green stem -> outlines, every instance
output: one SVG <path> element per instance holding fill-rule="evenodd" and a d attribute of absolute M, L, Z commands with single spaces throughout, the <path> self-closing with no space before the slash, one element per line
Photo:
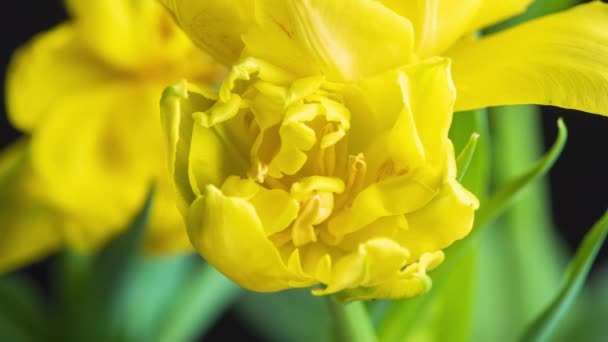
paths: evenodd
<path fill-rule="evenodd" d="M 359 301 L 343 304 L 331 297 L 327 297 L 327 301 L 329 305 L 330 313 L 334 320 L 334 325 L 338 341 L 349 342 L 372 342 L 377 341 L 376 333 L 373 327 L 366 308 L 363 302 Z"/>
<path fill-rule="evenodd" d="M 186 285 L 177 295 L 173 307 L 167 312 L 165 324 L 161 328 L 158 341 L 178 341 L 193 340 L 199 335 L 203 334 L 215 321 L 234 301 L 242 291 L 239 287 L 223 276 L 209 264 L 205 263 L 200 265 Z"/>

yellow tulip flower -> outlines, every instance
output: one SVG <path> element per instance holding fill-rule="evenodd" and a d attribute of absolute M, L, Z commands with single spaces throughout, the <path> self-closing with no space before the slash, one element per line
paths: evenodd
<path fill-rule="evenodd" d="M 149 251 L 167 252 L 191 249 L 170 189 L 158 112 L 158 100 L 164 87 L 185 77 L 203 81 L 219 76 L 220 68 L 190 42 L 162 6 L 154 1 L 100 0 L 68 0 L 66 4 L 72 19 L 40 35 L 16 52 L 7 72 L 7 110 L 13 125 L 31 137 L 10 151 L 2 162 L 0 178 L 12 185 L 0 189 L 3 200 L 0 206 L 0 237 L 0 271 L 17 267 L 64 245 L 85 252 L 93 251 L 126 226 L 141 206 L 151 185 L 155 183 L 157 188 L 149 233 L 145 239 Z"/>
<path fill-rule="evenodd" d="M 478 200 L 457 182 L 453 147 L 448 135 L 456 94 L 450 75 L 450 60 L 439 57 L 416 62 L 413 49 L 414 33 L 409 22 L 377 2 L 352 1 L 346 12 L 339 2 L 266 1 L 250 2 L 223 1 L 183 2 L 195 7 L 175 12 L 179 21 L 184 15 L 202 16 L 186 27 L 194 28 L 194 38 L 218 59 L 234 64 L 217 92 L 186 80 L 166 90 L 161 101 L 162 120 L 169 148 L 170 166 L 179 206 L 194 247 L 221 272 L 245 288 L 257 291 L 271 291 L 322 284 L 312 292 L 317 295 L 340 293 L 346 299 L 401 298 L 426 293 L 432 284 L 426 272 L 443 262 L 442 249 L 469 234 Z"/>
<path fill-rule="evenodd" d="M 232 0 L 213 1 L 161 0 L 192 40 L 216 59 L 233 67 L 217 93 L 193 82 L 184 82 L 166 89 L 160 106 L 169 150 L 171 171 L 181 213 L 186 218 L 189 237 L 197 250 L 230 279 L 255 291 L 270 291 L 321 284 L 313 294 L 338 293 L 348 299 L 392 298 L 409 297 L 426 292 L 431 284 L 426 272 L 443 260 L 442 249 L 469 233 L 478 200 L 455 181 L 454 152 L 447 135 L 452 111 L 507 104 L 528 103 L 550 104 L 608 115 L 608 34 L 608 6 L 597 2 L 476 40 L 473 32 L 524 10 L 531 0 L 500 1 L 470 0 L 459 2 L 422 0 L 418 1 Z"/>

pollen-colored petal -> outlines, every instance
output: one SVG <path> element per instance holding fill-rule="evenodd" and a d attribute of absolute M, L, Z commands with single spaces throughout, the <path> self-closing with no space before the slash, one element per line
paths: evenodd
<path fill-rule="evenodd" d="M 151 119 L 151 115 L 158 108 L 157 98 L 160 85 L 108 84 L 104 87 L 97 87 L 73 97 L 63 98 L 47 110 L 44 122 L 40 124 L 32 138 L 32 166 L 45 184 L 49 201 L 77 219 L 86 222 L 82 227 L 65 231 L 70 245 L 81 250 L 90 250 L 97 247 L 119 229 L 124 227 L 140 206 L 152 181 L 163 181 L 166 174 L 162 166 L 166 161 L 156 153 L 162 148 L 159 122 Z M 169 200 L 169 195 L 161 191 L 158 195 Z M 163 186 L 163 191 L 170 190 Z M 177 211 L 170 214 L 175 216 Z M 138 101 L 131 100 L 138 97 Z"/>
<path fill-rule="evenodd" d="M 323 73 L 333 80 L 356 80 L 364 76 L 370 76 L 407 63 L 412 60 L 413 36 L 411 24 L 404 18 L 397 15 L 380 4 L 371 1 L 359 0 L 351 0 L 347 2 L 343 2 L 316 0 L 289 1 L 289 7 L 295 30 L 294 35 L 296 39 L 301 40 L 302 45 L 320 66 Z M 361 17 L 366 19 L 365 25 L 361 25 Z"/>
<path fill-rule="evenodd" d="M 463 110 L 493 106 L 531 103 L 564 107 L 608 116 L 608 21 L 608 5 L 600 2 L 592 2 L 563 12 L 538 19 L 499 33 L 485 37 L 477 41 L 465 41 L 455 46 L 447 53 L 453 60 L 453 75 L 458 93 L 456 109 Z"/>
<path fill-rule="evenodd" d="M 452 43 L 466 33 L 465 28 L 470 20 L 474 17 L 483 0 L 445 1 L 447 0 L 413 0 L 409 1 L 387 0 L 380 0 L 384 4 L 401 15 L 407 18 L 412 22 L 416 38 L 416 52 L 420 57 L 425 58 L 436 55 L 448 48 Z"/>
<path fill-rule="evenodd" d="M 357 250 L 350 254 L 345 255 L 336 262 L 335 266 L 332 270 L 331 278 L 326 288 L 312 291 L 316 295 L 324 295 L 334 293 L 344 289 L 353 288 L 360 286 L 373 286 L 385 282 L 387 278 L 396 275 L 400 269 L 406 265 L 409 257 L 409 252 L 394 241 L 389 239 L 378 238 L 369 240 L 360 244 Z"/>
<path fill-rule="evenodd" d="M 474 211 L 478 208 L 479 203 L 475 196 L 470 193 L 454 180 L 448 180 L 441 188 L 437 196 L 424 207 L 417 211 L 407 214 L 408 229 L 399 231 L 397 239 L 412 253 L 412 257 L 416 258 L 425 253 L 440 250 L 450 245 L 455 241 L 464 238 L 470 231 L 473 225 Z"/>
<path fill-rule="evenodd" d="M 408 19 L 412 22 L 416 38 L 416 52 L 419 57 L 424 58 L 440 55 L 459 39 L 466 35 L 489 25 L 523 12 L 533 0 L 506 0 L 502 1 L 488 0 L 463 0 L 459 1 L 443 0 L 413 0 L 409 1 L 389 0 L 381 0 L 381 2 L 392 10 Z"/>
<path fill-rule="evenodd" d="M 507 19 L 522 13 L 526 10 L 528 6 L 534 2 L 534 0 L 479 0 L 480 5 L 475 15 L 469 22 L 465 30 L 465 33 L 470 33 Z"/>
<path fill-rule="evenodd" d="M 281 290 L 289 287 L 289 280 L 292 276 L 277 249 L 267 238 L 261 221 L 254 206 L 245 199 L 224 196 L 219 189 L 212 185 L 208 185 L 203 192 L 192 204 L 189 210 L 188 221 L 188 229 L 191 240 L 196 249 L 221 272 L 245 288 L 264 292 Z"/>
<path fill-rule="evenodd" d="M 224 175 L 221 170 L 224 163 L 220 151 L 222 151 L 221 142 L 218 137 L 211 135 L 204 136 L 200 131 L 198 135 L 199 147 L 205 137 L 207 143 L 216 148 L 209 148 L 200 156 L 194 156 L 194 161 L 198 161 L 204 165 L 206 160 L 207 167 L 196 170 L 197 174 L 191 175 L 189 163 L 193 141 L 193 132 L 195 124 L 192 114 L 198 109 L 211 107 L 213 102 L 206 97 L 213 97 L 210 92 L 199 89 L 184 81 L 165 90 L 161 100 L 161 121 L 167 144 L 170 174 L 177 195 L 178 207 L 183 215 L 196 196 L 190 177 L 195 177 L 199 183 L 221 185 Z M 196 190 L 200 195 L 200 190 L 197 185 Z"/>
<path fill-rule="evenodd" d="M 175 15 L 178 21 L 194 41 L 225 64 L 234 63 L 243 54 L 260 58 L 304 76 L 322 73 L 332 80 L 354 80 L 400 66 L 411 60 L 413 49 L 413 34 L 411 25 L 408 20 L 394 13 L 378 3 L 365 0 L 351 0 L 347 3 L 342 2 L 309 0 L 286 1 L 278 0 L 248 1 L 243 0 L 217 1 L 205 1 L 167 0 L 165 4 Z M 360 18 L 366 18 L 366 25 L 361 25 Z"/>
<path fill-rule="evenodd" d="M 183 58 L 190 54 L 195 53 L 187 37 L 173 21 L 171 17 L 163 7 L 155 1 L 136 1 L 114 0 L 95 1 L 81 0 L 66 0 L 66 6 L 73 22 L 79 43 L 97 56 L 102 58 L 104 63 L 120 69 L 132 71 L 150 68 L 159 64 L 180 63 Z"/>
<path fill-rule="evenodd" d="M 340 297 L 348 301 L 366 299 L 383 298 L 390 299 L 409 298 L 423 294 L 430 290 L 432 283 L 431 279 L 426 272 L 431 270 L 441 263 L 444 258 L 443 252 L 439 251 L 431 253 L 427 253 L 421 256 L 419 261 L 411 264 L 398 274 L 388 278 L 383 282 L 375 286 L 369 287 L 360 287 L 346 290 L 340 293 Z"/>
<path fill-rule="evenodd" d="M 240 37 L 246 32 L 252 20 L 253 8 L 253 1 L 247 0 L 222 0 L 200 1 L 178 0 L 163 0 L 162 2 L 174 15 L 181 26 L 194 42 L 219 61 L 227 65 L 233 64 L 240 56 L 244 45 Z"/>
<path fill-rule="evenodd" d="M 97 85 L 110 79 L 111 75 L 98 65 L 97 60 L 76 42 L 76 33 L 72 25 L 64 24 L 39 35 L 29 43 L 22 47 L 15 53 L 7 70 L 6 93 L 7 112 L 12 123 L 18 128 L 24 131 L 31 131 L 43 120 L 48 111 L 58 100 L 70 95 L 77 96 L 80 91 Z"/>
<path fill-rule="evenodd" d="M 30 262 L 40 259 L 61 246 L 63 237 L 61 232 L 66 223 L 65 217 L 59 211 L 44 200 L 44 189 L 31 170 L 29 162 L 28 141 L 23 140 L 6 148 L 0 155 L 0 215 L 0 266 L 0 273 L 10 271 Z"/>

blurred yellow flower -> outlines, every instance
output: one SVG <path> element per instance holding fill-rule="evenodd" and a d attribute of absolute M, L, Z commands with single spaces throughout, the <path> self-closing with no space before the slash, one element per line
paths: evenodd
<path fill-rule="evenodd" d="M 469 234 L 478 200 L 457 182 L 453 147 L 448 136 L 456 93 L 450 77 L 450 61 L 444 58 L 433 58 L 418 62 L 413 57 L 413 32 L 408 21 L 376 2 L 351 1 L 347 11 L 340 2 L 268 1 L 245 2 L 229 1 L 190 1 L 182 10 L 177 2 L 166 3 L 179 20 L 194 15 L 194 22 L 184 25 L 197 41 L 218 59 L 233 65 L 218 93 L 194 82 L 182 82 L 165 90 L 161 104 L 162 119 L 169 148 L 170 167 L 180 209 L 187 222 L 188 233 L 195 248 L 220 271 L 243 287 L 261 292 L 324 284 L 312 293 L 319 295 L 338 293 L 346 299 L 398 298 L 414 296 L 428 291 L 431 282 L 426 273 L 443 261 L 442 249 Z"/>
<path fill-rule="evenodd" d="M 158 112 L 160 94 L 165 86 L 186 76 L 201 81 L 217 78 L 222 70 L 205 55 L 193 46 L 162 7 L 154 1 L 102 0 L 67 0 L 66 4 L 72 19 L 35 38 L 15 54 L 7 73 L 7 109 L 12 123 L 30 137 L 6 152 L 0 166 L 0 181 L 6 182 L 0 191 L 3 200 L 0 206 L 0 271 L 16 267 L 65 244 L 80 251 L 91 251 L 125 227 L 141 205 L 151 184 L 155 181 L 157 189 L 150 232 L 145 241 L 150 251 L 189 250 L 189 243 L 170 191 Z"/>

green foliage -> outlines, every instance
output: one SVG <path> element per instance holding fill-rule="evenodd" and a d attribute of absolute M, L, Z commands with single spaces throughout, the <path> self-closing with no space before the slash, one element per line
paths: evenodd
<path fill-rule="evenodd" d="M 14 275 L 5 275 L 0 278 L 0 341 L 31 341 L 48 339 L 49 335 L 49 327 L 45 315 L 46 309 L 38 291 L 29 281 L 21 277 Z"/>
<path fill-rule="evenodd" d="M 564 284 L 558 294 L 552 302 L 535 321 L 530 324 L 523 336 L 522 340 L 529 341 L 547 341 L 552 335 L 571 307 L 576 297 L 582 289 L 591 268 L 592 264 L 608 234 L 608 211 L 603 216 L 586 235 L 569 266 L 565 278 Z"/>

